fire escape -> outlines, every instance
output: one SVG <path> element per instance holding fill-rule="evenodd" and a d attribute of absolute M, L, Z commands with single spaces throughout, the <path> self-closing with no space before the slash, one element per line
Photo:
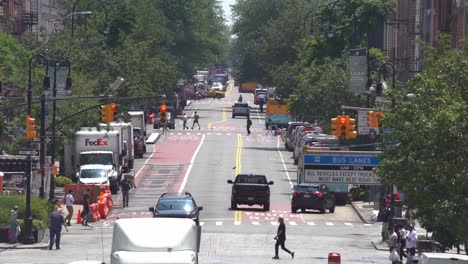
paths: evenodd
<path fill-rule="evenodd" d="M 38 16 L 38 0 L 23 0 L 24 2 L 23 22 L 25 29 L 25 30 L 29 30 L 31 32 L 37 32 Z"/>

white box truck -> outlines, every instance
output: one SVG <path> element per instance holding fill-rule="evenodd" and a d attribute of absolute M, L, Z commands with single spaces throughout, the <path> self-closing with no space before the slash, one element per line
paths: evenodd
<path fill-rule="evenodd" d="M 106 168 L 116 170 L 118 177 L 117 181 L 120 181 L 122 173 L 122 167 L 123 161 L 122 157 L 126 154 L 123 148 L 123 140 L 120 131 L 97 131 L 96 128 L 89 128 L 86 130 L 76 132 L 74 138 L 70 143 L 66 145 L 64 150 L 65 174 L 71 177 L 76 177 L 76 173 L 80 172 L 80 167 L 84 165 L 95 164 L 99 164 L 107 166 Z M 113 194 L 117 193 L 118 188 L 118 184 L 111 183 L 111 190 Z"/>
<path fill-rule="evenodd" d="M 116 220 L 113 231 L 111 255 L 111 264 L 151 263 L 158 264 L 198 264 L 198 251 L 200 240 L 200 227 L 196 225 L 194 221 L 190 219 L 174 218 L 128 218 Z"/>
<path fill-rule="evenodd" d="M 118 122 L 112 122 L 108 124 L 101 123 L 100 126 L 106 130 L 111 131 L 109 130 L 120 129 L 123 139 L 123 148 L 127 154 L 123 158 L 123 163 L 122 170 L 125 172 L 129 172 L 134 166 L 134 160 L 135 156 L 134 149 L 134 142 L 133 127 L 132 123 Z"/>
<path fill-rule="evenodd" d="M 138 128 L 142 130 L 143 134 L 143 136 L 146 136 L 146 128 L 145 115 L 144 111 L 128 111 L 129 116 L 130 114 L 130 119 L 134 129 L 136 129 Z"/>

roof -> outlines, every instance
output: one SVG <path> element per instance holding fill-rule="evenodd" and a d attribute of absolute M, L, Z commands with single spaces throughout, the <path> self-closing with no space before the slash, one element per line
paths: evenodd
<path fill-rule="evenodd" d="M 266 177 L 266 175 L 260 174 L 239 174 L 236 176 L 253 176 L 251 177 L 257 176 L 261 176 Z"/>
<path fill-rule="evenodd" d="M 305 187 L 320 187 L 320 184 L 308 183 L 301 183 L 296 186 Z"/>
<path fill-rule="evenodd" d="M 86 164 L 88 165 L 83 165 L 79 167 L 82 169 L 102 169 L 106 170 L 112 167 L 112 165 L 95 164 Z"/>

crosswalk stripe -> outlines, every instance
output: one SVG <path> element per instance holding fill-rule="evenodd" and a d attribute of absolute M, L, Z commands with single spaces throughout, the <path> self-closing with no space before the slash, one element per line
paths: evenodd
<path fill-rule="evenodd" d="M 270 222 L 271 224 L 275 226 L 280 224 L 277 222 Z"/>
<path fill-rule="evenodd" d="M 344 224 L 348 226 L 352 226 L 354 224 L 346 222 Z"/>
<path fill-rule="evenodd" d="M 218 221 L 214 224 L 216 224 L 216 226 L 220 226 L 224 224 L 222 223 L 224 222 Z"/>
<path fill-rule="evenodd" d="M 240 221 L 236 221 L 235 220 L 234 225 L 240 225 L 242 223 Z"/>
<path fill-rule="evenodd" d="M 258 222 L 252 222 L 253 225 L 260 225 L 260 223 Z"/>
<path fill-rule="evenodd" d="M 362 224 L 367 227 L 372 226 L 372 224 L 370 224 L 364 223 L 366 224 Z"/>
<path fill-rule="evenodd" d="M 199 224 L 200 226 L 204 226 L 205 222 L 200 222 Z"/>
<path fill-rule="evenodd" d="M 290 225 L 294 225 L 294 226 L 298 224 L 295 222 L 289 222 Z"/>
<path fill-rule="evenodd" d="M 312 226 L 317 225 L 313 222 L 307 222 L 307 225 L 311 225 Z"/>
<path fill-rule="evenodd" d="M 326 222 L 325 224 L 328 226 L 332 226 L 335 225 L 331 222 Z"/>

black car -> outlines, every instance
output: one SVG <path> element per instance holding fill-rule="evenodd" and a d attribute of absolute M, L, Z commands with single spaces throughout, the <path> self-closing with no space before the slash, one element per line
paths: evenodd
<path fill-rule="evenodd" d="M 194 220 L 197 225 L 199 225 L 199 212 L 204 208 L 201 206 L 197 206 L 194 199 L 190 193 L 186 192 L 181 194 L 175 194 L 163 193 L 159 199 L 155 207 L 150 207 L 149 211 L 153 212 L 153 217 L 183 218 L 190 218 Z"/>
<path fill-rule="evenodd" d="M 259 205 L 263 205 L 263 209 L 266 211 L 270 211 L 270 190 L 269 185 L 273 185 L 273 181 L 268 182 L 265 175 L 244 174 L 240 174 L 236 176 L 235 181 L 229 180 L 226 183 L 233 184 L 232 188 L 231 201 L 231 210 L 236 210 L 238 204 L 246 204 L 250 206 L 257 204 Z"/>
<path fill-rule="evenodd" d="M 335 198 L 326 185 L 314 184 L 306 183 L 302 183 L 294 186 L 292 195 L 291 204 L 291 211 L 295 214 L 299 208 L 303 213 L 308 209 L 319 210 L 323 214 L 328 209 L 330 213 L 334 213 L 335 207 Z"/>

